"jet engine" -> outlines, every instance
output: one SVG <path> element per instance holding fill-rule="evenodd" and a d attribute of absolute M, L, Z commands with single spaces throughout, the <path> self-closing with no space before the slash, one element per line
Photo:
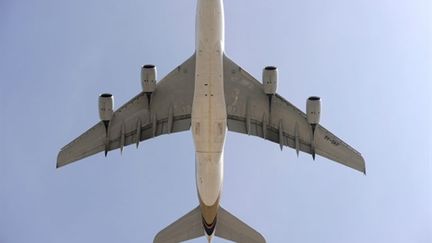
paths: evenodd
<path fill-rule="evenodd" d="M 270 95 L 272 95 L 276 93 L 278 77 L 278 72 L 277 67 L 273 66 L 266 66 L 263 71 L 263 75 L 262 79 L 263 81 L 264 93 Z"/>
<path fill-rule="evenodd" d="M 99 96 L 99 114 L 100 118 L 104 123 L 107 128 L 108 124 L 112 117 L 113 113 L 114 99 L 112 94 L 104 93 Z"/>
<path fill-rule="evenodd" d="M 141 70 L 141 80 L 142 88 L 145 93 L 150 93 L 154 92 L 156 88 L 157 76 L 157 70 L 155 65 L 147 64 L 149 65 L 144 65 Z"/>
<path fill-rule="evenodd" d="M 316 96 L 312 96 L 307 99 L 307 103 L 306 108 L 307 119 L 308 123 L 314 126 L 315 125 L 319 124 L 320 120 L 321 104 L 321 98 Z"/>

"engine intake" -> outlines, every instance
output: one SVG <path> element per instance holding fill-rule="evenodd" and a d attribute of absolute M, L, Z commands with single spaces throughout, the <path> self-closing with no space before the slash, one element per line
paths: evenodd
<path fill-rule="evenodd" d="M 321 104 L 321 98 L 316 96 L 312 96 L 307 99 L 306 110 L 307 119 L 308 123 L 312 125 L 316 125 L 319 124 L 320 120 Z"/>
<path fill-rule="evenodd" d="M 264 93 L 270 95 L 271 95 L 275 94 L 277 89 L 278 75 L 278 71 L 277 67 L 273 66 L 266 66 L 263 71 L 263 75 L 262 79 L 263 81 Z"/>
<path fill-rule="evenodd" d="M 154 92 L 156 88 L 157 78 L 157 71 L 156 66 L 151 64 L 146 64 L 148 65 L 144 65 L 141 70 L 141 80 L 142 88 L 145 93 L 150 93 Z"/>
<path fill-rule="evenodd" d="M 104 93 L 99 96 L 99 115 L 101 120 L 105 122 L 105 123 L 110 121 L 112 117 L 113 113 L 114 99 L 113 95 L 108 93 Z"/>

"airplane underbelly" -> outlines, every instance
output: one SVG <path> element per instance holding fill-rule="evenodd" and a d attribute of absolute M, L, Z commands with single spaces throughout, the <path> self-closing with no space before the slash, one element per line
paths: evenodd
<path fill-rule="evenodd" d="M 196 180 L 199 196 L 201 200 L 205 205 L 210 206 L 214 205 L 217 201 L 219 197 L 223 180 L 223 151 L 227 126 L 227 122 L 225 100 L 223 85 L 223 69 L 221 43 L 197 50 L 197 54 L 194 98 L 192 112 L 192 130 L 196 152 Z"/>

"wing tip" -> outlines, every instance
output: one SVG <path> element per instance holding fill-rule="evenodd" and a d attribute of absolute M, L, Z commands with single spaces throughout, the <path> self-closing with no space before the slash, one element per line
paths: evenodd
<path fill-rule="evenodd" d="M 361 170 L 360 170 L 366 177 L 367 173 L 365 161 L 362 155 L 359 153 L 360 160 L 361 166 Z"/>
<path fill-rule="evenodd" d="M 64 158 L 63 154 L 64 150 L 62 149 L 61 149 L 58 154 L 57 157 L 56 165 L 56 169 L 60 169 L 58 168 L 62 167 L 67 164 L 67 163 Z"/>
<path fill-rule="evenodd" d="M 56 169 L 58 169 L 64 166 L 65 165 L 61 165 L 58 161 L 56 164 Z"/>
<path fill-rule="evenodd" d="M 366 167 L 364 167 L 359 171 L 362 172 L 365 177 L 367 174 Z"/>
<path fill-rule="evenodd" d="M 61 164 L 61 160 L 60 155 L 61 157 L 61 150 L 58 154 L 56 164 L 56 169 L 59 169 L 62 165 Z"/>

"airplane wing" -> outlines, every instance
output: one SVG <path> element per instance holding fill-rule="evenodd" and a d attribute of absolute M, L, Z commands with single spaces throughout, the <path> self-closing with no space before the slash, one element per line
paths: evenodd
<path fill-rule="evenodd" d="M 164 134 L 179 132 L 190 129 L 192 105 L 194 91 L 195 61 L 195 54 L 179 66 L 158 83 L 155 91 L 152 95 L 149 103 L 147 94 L 142 92 L 114 112 L 107 133 L 103 122 L 99 122 L 83 134 L 61 149 L 58 155 L 57 162 L 57 168 L 97 153 L 103 151 L 110 151 L 119 148 L 122 150 L 124 146 L 134 143 L 138 146 L 139 142 Z"/>
<path fill-rule="evenodd" d="M 228 130 L 245 134 L 257 136 L 273 142 L 279 144 L 282 150 L 285 145 L 297 150 L 297 155 L 299 151 L 311 154 L 315 157 L 315 153 L 327 158 L 335 161 L 359 171 L 365 173 L 365 163 L 361 154 L 319 124 L 313 133 L 310 125 L 307 121 L 306 114 L 277 94 L 272 98 L 271 105 L 271 111 L 268 97 L 264 92 L 262 84 L 226 56 L 224 56 L 224 85 L 228 119 Z"/>

